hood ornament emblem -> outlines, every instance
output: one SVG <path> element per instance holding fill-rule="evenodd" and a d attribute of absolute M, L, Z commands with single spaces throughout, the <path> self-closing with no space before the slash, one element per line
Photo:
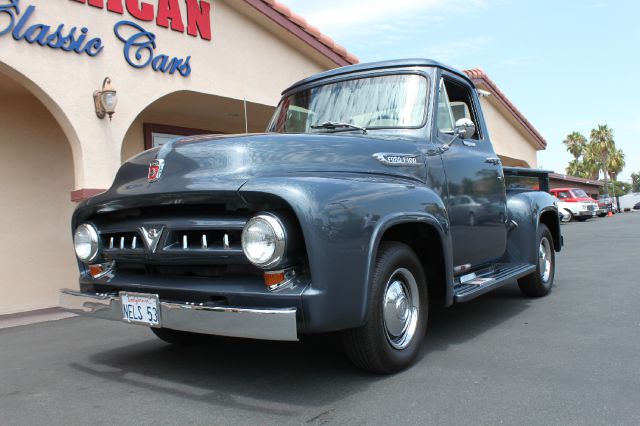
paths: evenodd
<path fill-rule="evenodd" d="M 145 245 L 147 249 L 150 253 L 155 253 L 164 229 L 164 227 L 154 228 L 150 228 L 148 229 L 143 226 L 138 229 L 142 234 Z"/>
<path fill-rule="evenodd" d="M 150 183 L 155 182 L 160 179 L 164 166 L 164 160 L 160 159 L 156 159 L 151 162 L 149 166 L 148 175 L 148 180 Z"/>
<path fill-rule="evenodd" d="M 423 165 L 424 161 L 420 156 L 415 154 L 393 153 L 376 153 L 372 156 L 384 165 L 398 167 L 419 167 Z"/>

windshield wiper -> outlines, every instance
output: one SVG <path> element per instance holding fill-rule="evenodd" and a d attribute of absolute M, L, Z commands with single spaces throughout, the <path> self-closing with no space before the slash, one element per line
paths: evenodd
<path fill-rule="evenodd" d="M 320 124 L 310 125 L 311 129 L 326 129 L 333 130 L 341 128 L 348 128 L 360 130 L 365 134 L 367 134 L 367 128 L 347 123 L 328 121 Z"/>

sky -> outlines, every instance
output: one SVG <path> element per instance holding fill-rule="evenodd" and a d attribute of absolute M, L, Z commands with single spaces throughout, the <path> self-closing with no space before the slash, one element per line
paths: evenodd
<path fill-rule="evenodd" d="M 562 142 L 569 133 L 577 130 L 588 137 L 590 130 L 601 123 L 613 128 L 616 145 L 626 154 L 626 166 L 618 179 L 629 182 L 631 172 L 640 172 L 640 119 L 640 75 L 640 1 L 626 0 L 537 0 L 282 0 L 286 5 L 365 62 L 400 58 L 421 57 L 438 60 L 460 69 L 481 67 L 547 140 L 547 150 L 538 153 L 539 167 L 562 173 L 571 159 Z"/>

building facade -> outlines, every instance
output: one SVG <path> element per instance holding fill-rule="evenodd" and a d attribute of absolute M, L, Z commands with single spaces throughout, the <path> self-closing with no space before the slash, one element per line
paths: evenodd
<path fill-rule="evenodd" d="M 0 315 L 55 306 L 58 288 L 72 286 L 77 277 L 69 224 L 74 202 L 109 187 L 120 164 L 129 157 L 174 135 L 207 132 L 233 133 L 264 130 L 283 88 L 313 73 L 357 62 L 356 58 L 278 2 L 258 0 L 176 0 L 172 1 L 90 0 L 3 0 L 0 4 L 0 138 L 3 154 L 0 158 L 0 207 L 6 227 L 0 240 Z M 118 104 L 111 120 L 96 117 L 93 93 L 100 89 L 107 76 L 117 91 Z"/>
<path fill-rule="evenodd" d="M 263 131 L 280 97 L 281 90 L 312 73 L 359 62 L 356 58 L 278 1 L 269 0 L 1 0 L 0 7 L 0 142 L 3 154 L 0 158 L 0 207 L 5 227 L 0 243 L 0 315 L 56 306 L 58 288 L 73 286 L 77 276 L 69 221 L 76 202 L 109 187 L 121 162 L 142 151 L 179 135 L 202 133 L 234 133 Z M 545 142 L 481 70 L 470 70 L 473 81 L 493 95 L 482 100 L 492 138 L 505 164 L 536 167 L 536 151 L 544 148 Z M 108 76 L 119 100 L 112 118 L 97 118 L 94 93 L 99 92 Z"/>

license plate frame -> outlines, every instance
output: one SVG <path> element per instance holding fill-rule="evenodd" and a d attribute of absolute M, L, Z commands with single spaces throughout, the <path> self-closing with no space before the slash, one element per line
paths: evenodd
<path fill-rule="evenodd" d="M 122 321 L 127 323 L 143 325 L 156 328 L 162 328 L 162 322 L 159 295 L 153 294 L 121 291 L 119 293 L 122 309 Z"/>

